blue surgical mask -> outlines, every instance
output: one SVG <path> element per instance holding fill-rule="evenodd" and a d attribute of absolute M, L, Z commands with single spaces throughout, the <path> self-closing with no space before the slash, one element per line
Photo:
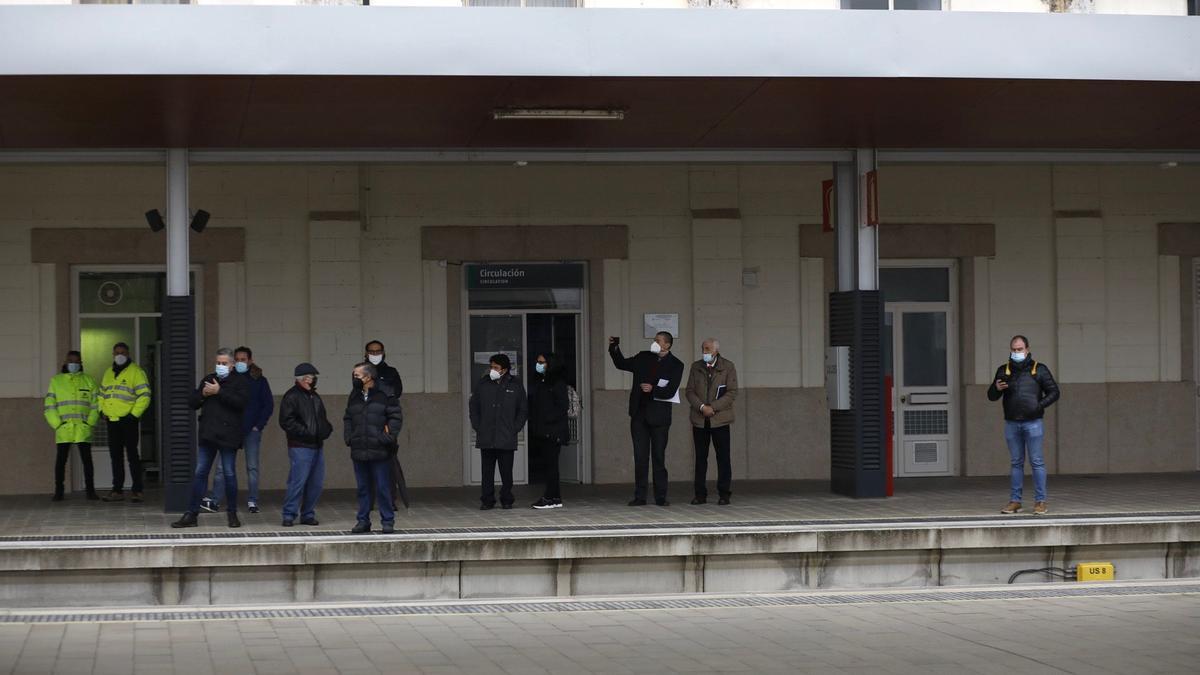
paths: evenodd
<path fill-rule="evenodd" d="M 68 373 L 76 373 L 80 372 L 82 367 L 80 363 L 68 363 L 66 365 Z"/>
<path fill-rule="evenodd" d="M 1012 352 L 1010 355 L 1011 360 L 1015 363 L 1019 363 L 1023 362 L 1026 358 L 1027 354 L 1023 353 Z"/>
<path fill-rule="evenodd" d="M 546 371 L 546 363 L 536 363 L 535 368 L 536 372 L 543 375 Z"/>
<path fill-rule="evenodd" d="M 236 372 L 243 374 L 247 373 L 249 369 L 249 364 L 245 362 L 237 362 L 235 365 Z"/>
<path fill-rule="evenodd" d="M 230 372 L 230 366 L 223 364 L 217 364 L 215 367 L 215 372 L 219 378 L 224 378 L 228 376 Z"/>
<path fill-rule="evenodd" d="M 702 356 L 703 361 L 707 364 L 707 363 L 711 363 L 715 360 L 715 355 L 711 353 L 704 353 Z"/>

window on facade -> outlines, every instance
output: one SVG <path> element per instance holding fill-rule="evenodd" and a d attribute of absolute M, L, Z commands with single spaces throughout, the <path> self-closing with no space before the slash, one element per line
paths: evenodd
<path fill-rule="evenodd" d="M 886 10 L 890 9 L 901 10 L 942 10 L 942 0 L 841 0 L 841 9 Z"/>

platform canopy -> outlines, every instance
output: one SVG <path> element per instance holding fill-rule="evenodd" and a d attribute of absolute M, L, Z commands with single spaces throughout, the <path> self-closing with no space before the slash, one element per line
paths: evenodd
<path fill-rule="evenodd" d="M 618 149 L 911 148 L 1200 150 L 1200 19 L 1177 17 L 951 12 L 874 12 L 795 10 L 624 10 L 368 7 L 0 6 L 0 150 L 74 148 L 547 148 Z M 622 120 L 493 120 L 494 111 L 515 108 L 587 108 L 622 112 Z"/>

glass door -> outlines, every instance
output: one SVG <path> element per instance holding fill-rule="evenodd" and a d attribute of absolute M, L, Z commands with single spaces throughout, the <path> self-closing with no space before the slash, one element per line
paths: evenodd
<path fill-rule="evenodd" d="M 490 356 L 499 353 L 506 354 L 511 362 L 511 374 L 526 385 L 525 371 L 526 355 L 525 317 L 523 313 L 506 314 L 472 314 L 469 318 L 469 366 L 463 371 L 467 374 L 463 390 L 468 394 L 490 370 Z M 465 426 L 464 440 L 466 445 L 464 454 L 465 472 L 470 478 L 470 484 L 479 484 L 482 478 L 479 452 L 475 447 L 475 433 L 468 422 Z M 526 429 L 522 429 L 518 437 L 518 448 L 514 458 L 513 479 L 516 484 L 528 483 L 528 446 Z M 500 480 L 497 469 L 496 482 Z"/>

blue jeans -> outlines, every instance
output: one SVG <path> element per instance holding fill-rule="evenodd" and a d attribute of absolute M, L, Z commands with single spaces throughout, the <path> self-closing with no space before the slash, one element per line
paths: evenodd
<path fill-rule="evenodd" d="M 248 480 L 248 501 L 257 503 L 259 495 L 258 485 L 259 469 L 259 462 L 262 432 L 258 430 L 250 430 L 246 435 L 243 444 L 244 458 Z M 225 493 L 223 473 L 217 472 L 214 476 L 211 489 L 207 496 L 214 499 L 218 502 L 222 499 L 218 496 Z"/>
<path fill-rule="evenodd" d="M 323 450 L 318 448 L 289 447 L 288 451 L 290 464 L 282 516 L 284 520 L 294 520 L 298 514 L 304 519 L 315 518 L 315 506 L 322 490 L 325 472 L 325 460 Z"/>
<path fill-rule="evenodd" d="M 198 513 L 200 501 L 206 490 L 208 483 L 209 472 L 218 454 L 221 460 L 219 471 L 223 473 L 225 479 L 226 509 L 230 512 L 237 512 L 237 484 L 235 472 L 237 448 L 215 448 L 203 445 L 199 445 L 197 449 L 197 461 L 192 483 L 192 491 L 188 511 L 192 513 Z"/>
<path fill-rule="evenodd" d="M 1035 492 L 1035 501 L 1046 501 L 1046 471 L 1043 454 L 1044 427 L 1042 419 L 1022 422 L 1005 421 L 1005 437 L 1010 453 L 1011 462 L 1010 477 L 1011 493 L 1010 500 L 1020 502 L 1022 498 L 1025 458 L 1027 454 L 1032 470 Z"/>
<path fill-rule="evenodd" d="M 391 492 L 392 476 L 391 472 L 392 458 L 374 461 L 353 461 L 357 487 L 358 508 L 357 517 L 358 522 L 370 522 L 371 500 L 371 484 L 377 496 L 375 502 L 379 510 L 381 521 L 385 524 L 394 523 L 395 514 L 392 508 L 392 497 Z"/>

